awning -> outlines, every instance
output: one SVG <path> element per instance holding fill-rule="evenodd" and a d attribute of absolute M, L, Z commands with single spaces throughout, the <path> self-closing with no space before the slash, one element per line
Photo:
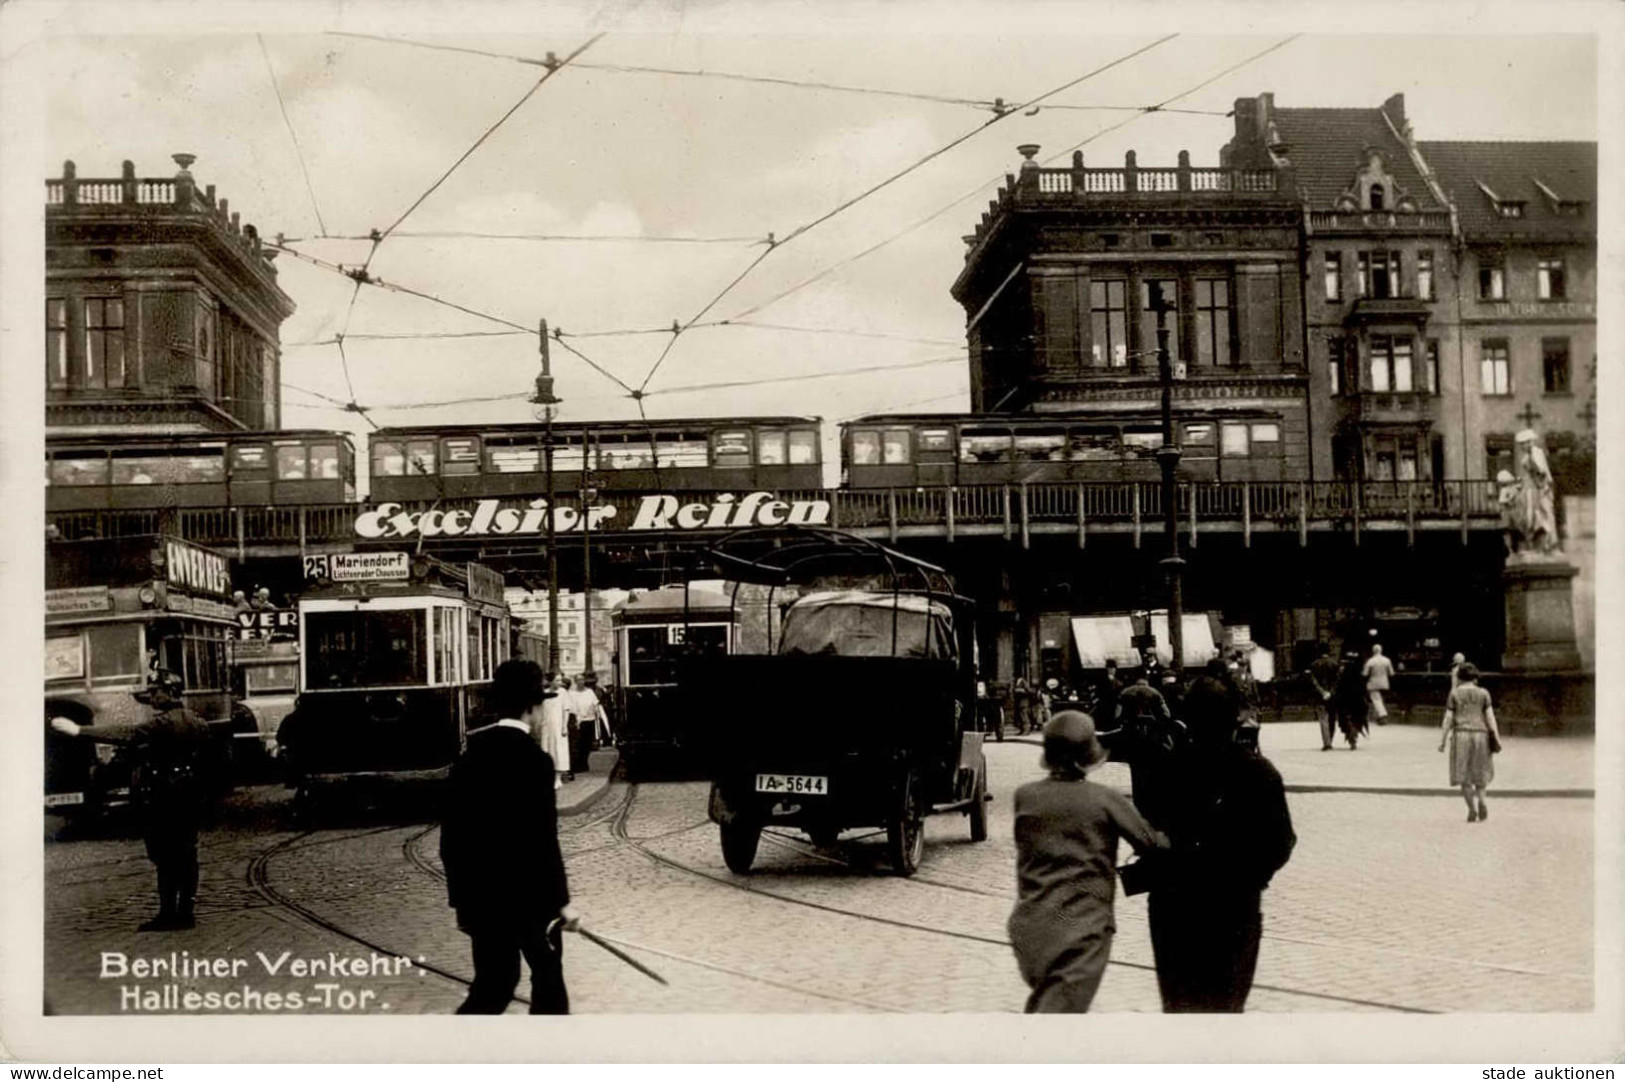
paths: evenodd
<path fill-rule="evenodd" d="M 1139 667 L 1139 655 L 1132 644 L 1133 632 L 1132 619 L 1126 615 L 1119 616 L 1076 617 L 1071 620 L 1073 638 L 1081 664 L 1085 668 L 1104 668 L 1108 659 L 1115 660 L 1120 667 L 1129 668 Z"/>
<path fill-rule="evenodd" d="M 1219 654 L 1212 632 L 1212 625 L 1206 612 L 1182 615 L 1184 667 L 1191 668 L 1204 665 Z M 1150 618 L 1152 631 L 1156 639 L 1155 652 L 1159 662 L 1165 666 L 1171 665 L 1173 656 L 1169 640 L 1168 619 L 1166 613 L 1153 613 Z"/>

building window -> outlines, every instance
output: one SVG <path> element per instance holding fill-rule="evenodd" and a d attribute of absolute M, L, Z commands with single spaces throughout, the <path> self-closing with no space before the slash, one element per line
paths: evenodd
<path fill-rule="evenodd" d="M 1494 479 L 1502 472 L 1515 473 L 1515 445 L 1513 437 L 1503 434 L 1487 434 L 1485 438 L 1486 477 Z"/>
<path fill-rule="evenodd" d="M 1370 267 L 1369 253 L 1362 252 L 1357 254 L 1355 297 L 1364 297 L 1369 295 Z"/>
<path fill-rule="evenodd" d="M 123 387 L 125 382 L 123 330 L 124 326 L 122 300 L 117 298 L 87 298 L 85 302 L 86 332 L 86 385 L 92 387 Z"/>
<path fill-rule="evenodd" d="M 1524 201 L 1499 201 L 1496 205 L 1499 215 L 1504 218 L 1513 219 L 1520 219 L 1524 217 Z"/>
<path fill-rule="evenodd" d="M 1394 338 L 1386 336 L 1372 336 L 1370 346 L 1370 374 L 1371 390 L 1375 392 L 1410 392 L 1413 388 L 1413 344 L 1410 338 Z"/>
<path fill-rule="evenodd" d="M 1558 300 L 1566 297 L 1566 277 L 1564 260 L 1559 257 L 1543 258 L 1538 261 L 1538 297 L 1543 300 Z"/>
<path fill-rule="evenodd" d="M 1546 395 L 1566 395 L 1571 393 L 1571 377 L 1569 343 L 1568 338 L 1544 338 L 1542 342 L 1544 385 Z"/>
<path fill-rule="evenodd" d="M 1503 261 L 1497 256 L 1485 256 L 1480 258 L 1479 267 L 1479 299 L 1484 300 L 1505 300 L 1505 270 Z"/>
<path fill-rule="evenodd" d="M 1197 363 L 1206 365 L 1227 366 L 1231 363 L 1229 282 L 1224 279 L 1200 279 L 1196 281 Z"/>
<path fill-rule="evenodd" d="M 1093 280 L 1090 285 L 1093 340 L 1093 364 L 1098 367 L 1122 368 L 1127 365 L 1126 312 L 1126 282 L 1122 280 Z"/>
<path fill-rule="evenodd" d="M 1430 395 L 1440 395 L 1440 345 L 1438 339 L 1429 339 L 1426 343 L 1423 378 L 1423 390 Z"/>
<path fill-rule="evenodd" d="M 1382 184 L 1372 184 L 1368 191 L 1368 202 L 1370 210 L 1385 210 L 1385 190 Z"/>
<path fill-rule="evenodd" d="M 1511 395 L 1509 350 L 1506 340 L 1483 340 L 1480 347 L 1481 363 L 1481 393 L 1488 396 L 1502 396 Z"/>
<path fill-rule="evenodd" d="M 1164 302 L 1169 310 L 1164 324 L 1168 332 L 1168 345 L 1170 361 L 1178 361 L 1181 357 L 1179 338 L 1179 296 L 1177 279 L 1142 281 L 1141 286 L 1141 343 L 1145 359 L 1150 363 L 1157 364 L 1157 318 L 1151 303 L 1151 288 L 1160 285 Z"/>
<path fill-rule="evenodd" d="M 1359 254 L 1361 273 L 1361 294 L 1376 298 L 1391 298 L 1401 296 L 1401 284 L 1400 253 L 1396 251 L 1378 251 Z"/>
<path fill-rule="evenodd" d="M 1327 301 L 1335 302 L 1342 300 L 1341 277 L 1341 252 L 1332 252 L 1326 254 L 1324 258 L 1324 294 Z"/>
<path fill-rule="evenodd" d="M 1337 396 L 1344 393 L 1343 366 L 1347 340 L 1341 336 L 1332 336 L 1327 339 L 1327 370 L 1329 395 Z"/>
<path fill-rule="evenodd" d="M 1417 263 L 1416 280 L 1417 294 L 1420 299 L 1427 300 L 1435 300 L 1434 285 L 1433 253 L 1430 249 L 1417 252 Z"/>
<path fill-rule="evenodd" d="M 68 362 L 66 347 L 66 302 L 58 297 L 46 300 L 46 323 L 45 336 L 48 386 L 52 388 L 68 387 L 69 383 Z"/>

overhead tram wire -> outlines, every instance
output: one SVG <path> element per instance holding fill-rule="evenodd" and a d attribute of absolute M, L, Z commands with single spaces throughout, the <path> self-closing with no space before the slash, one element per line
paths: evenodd
<path fill-rule="evenodd" d="M 769 234 L 767 246 L 760 255 L 679 330 L 674 330 L 673 336 L 640 384 L 637 393 L 642 394 L 669 354 L 679 336 L 725 297 L 771 253 L 847 210 L 1015 113 L 1030 108 L 1180 36 L 1176 33 L 1167 35 L 1121 56 L 1076 78 L 1070 80 L 1012 109 L 998 112 L 990 119 L 828 211 L 797 227 L 782 240 L 777 241 Z"/>
<path fill-rule="evenodd" d="M 279 84 L 263 35 L 256 34 L 256 39 L 259 45 L 284 124 L 289 134 L 295 150 L 315 218 L 322 233 L 326 233 L 327 228 L 321 214 L 305 159 L 295 130 L 291 122 Z"/>
<path fill-rule="evenodd" d="M 944 206 L 893 234 L 846 258 L 839 261 L 786 289 L 730 317 L 735 322 L 755 314 L 888 246 L 922 228 L 1003 179 L 1002 175 L 981 184 Z M 1292 34 L 1279 41 L 1158 104 L 1141 108 L 1136 114 L 1099 130 L 1046 161 L 1054 161 L 1151 113 L 1169 111 L 1166 107 L 1171 103 L 1195 93 L 1221 78 L 1286 45 L 1302 34 Z"/>
<path fill-rule="evenodd" d="M 391 234 L 391 239 L 458 239 L 557 242 L 564 243 L 581 242 L 691 244 L 735 244 L 739 245 L 760 243 L 760 237 L 605 234 L 496 233 L 477 231 L 436 230 L 420 231 L 399 230 Z M 358 241 L 373 239 L 371 234 L 329 234 L 324 231 L 305 238 L 286 238 L 290 244 L 309 240 Z"/>

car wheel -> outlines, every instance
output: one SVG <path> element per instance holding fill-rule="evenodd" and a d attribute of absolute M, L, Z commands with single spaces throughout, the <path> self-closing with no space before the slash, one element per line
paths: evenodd
<path fill-rule="evenodd" d="M 988 839 L 988 814 L 986 794 L 986 776 L 984 767 L 978 774 L 973 790 L 971 807 L 969 811 L 970 829 L 970 837 L 973 842 L 982 842 Z"/>
<path fill-rule="evenodd" d="M 720 825 L 721 846 L 725 863 L 731 872 L 741 875 L 749 874 L 756 853 L 762 829 L 761 824 L 737 818 Z"/>
<path fill-rule="evenodd" d="M 918 869 L 923 859 L 924 841 L 924 810 L 920 798 L 918 776 L 911 771 L 905 778 L 897 807 L 887 827 L 888 852 L 895 872 L 902 877 L 912 876 Z"/>

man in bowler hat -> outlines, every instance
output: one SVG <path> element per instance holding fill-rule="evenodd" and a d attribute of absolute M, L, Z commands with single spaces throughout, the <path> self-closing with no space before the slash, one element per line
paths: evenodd
<path fill-rule="evenodd" d="M 475 978 L 458 1014 L 503 1014 L 519 981 L 521 954 L 531 969 L 531 1014 L 568 1014 L 569 1008 L 562 968 L 562 932 L 580 927 L 571 905 L 558 837 L 554 763 L 531 732 L 542 720 L 542 703 L 552 695 L 536 662 L 514 658 L 498 666 L 489 692 L 498 721 L 469 734 L 466 750 L 452 770 L 440 846 L 450 905 L 456 910 L 458 927 L 470 936 Z"/>

